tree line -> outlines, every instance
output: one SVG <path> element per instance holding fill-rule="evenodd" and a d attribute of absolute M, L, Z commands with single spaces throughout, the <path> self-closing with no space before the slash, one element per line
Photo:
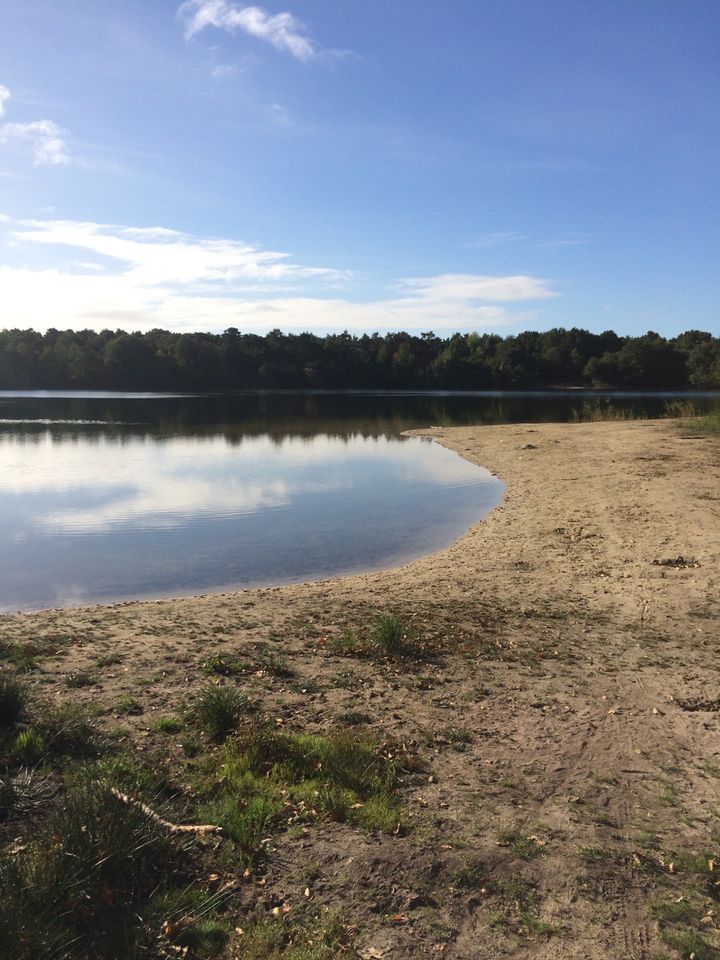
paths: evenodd
<path fill-rule="evenodd" d="M 504 337 L 495 334 L 457 333 L 443 339 L 428 331 L 417 336 L 403 332 L 355 336 L 347 332 L 320 336 L 310 333 L 286 334 L 276 329 L 262 337 L 230 328 L 220 334 L 202 333 L 95 331 L 48 330 L 44 335 L 32 330 L 0 329 L 0 389 L 86 389 L 174 391 L 211 391 L 245 389 L 331 389 L 335 388 L 454 389 L 519 389 L 552 386 L 605 387 L 640 389 L 720 389 L 720 337 L 693 329 L 669 340 L 651 331 L 639 337 L 622 337 L 611 331 L 598 334 L 576 328 L 523 333 Z"/>

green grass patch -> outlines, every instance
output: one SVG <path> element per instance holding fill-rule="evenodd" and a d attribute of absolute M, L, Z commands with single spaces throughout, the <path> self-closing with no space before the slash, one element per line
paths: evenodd
<path fill-rule="evenodd" d="M 515 855 L 522 859 L 527 861 L 535 859 L 539 857 L 543 854 L 544 843 L 535 836 L 527 835 L 520 829 L 513 827 L 505 830 L 499 834 L 498 841 L 500 845 L 509 847 Z"/>
<path fill-rule="evenodd" d="M 174 716 L 166 716 L 160 718 L 152 724 L 152 729 L 156 732 L 166 734 L 174 734 L 179 732 L 183 726 L 182 720 Z"/>
<path fill-rule="evenodd" d="M 320 817 L 355 824 L 369 830 L 389 833 L 397 830 L 400 816 L 400 803 L 396 790 L 396 776 L 393 764 L 383 756 L 376 742 L 343 728 L 323 735 L 298 734 L 279 729 L 262 718 L 254 718 L 246 721 L 218 752 L 201 758 L 196 764 L 197 773 L 196 790 L 208 799 L 202 810 L 202 819 L 220 824 L 228 837 L 238 843 L 244 861 L 251 865 L 264 855 L 263 843 L 282 823 L 309 822 Z"/>
<path fill-rule="evenodd" d="M 703 432 L 710 434 L 720 434 L 720 411 L 714 411 L 700 417 L 694 422 L 693 426 Z"/>
<path fill-rule="evenodd" d="M 525 938 L 548 937 L 557 932 L 557 927 L 541 919 L 540 914 L 541 901 L 537 886 L 533 881 L 519 875 L 512 875 L 497 878 L 490 888 L 491 896 L 499 906 L 491 920 L 491 925 Z"/>
<path fill-rule="evenodd" d="M 484 862 L 476 858 L 468 859 L 452 874 L 452 882 L 457 886 L 467 889 L 479 889 L 485 886 L 487 873 Z"/>
<path fill-rule="evenodd" d="M 215 654 L 208 659 L 203 665 L 203 670 L 209 674 L 228 677 L 233 676 L 238 676 L 248 672 L 248 666 L 238 659 L 225 654 Z"/>
<path fill-rule="evenodd" d="M 114 708 L 115 713 L 122 716 L 133 715 L 139 715 L 143 713 L 143 709 L 141 704 L 133 695 L 125 694 L 120 697 L 116 702 Z"/>
<path fill-rule="evenodd" d="M 349 937 L 338 917 L 332 913 L 306 921 L 259 921 L 249 927 L 238 940 L 239 954 L 244 960 L 332 960 L 351 955 Z"/>

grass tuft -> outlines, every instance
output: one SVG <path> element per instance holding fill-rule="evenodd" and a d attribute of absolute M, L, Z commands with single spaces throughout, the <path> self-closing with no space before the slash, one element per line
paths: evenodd
<path fill-rule="evenodd" d="M 251 705 L 246 696 L 232 687 L 209 685 L 201 693 L 193 711 L 196 720 L 203 731 L 209 738 L 217 742 L 225 740 L 232 732 L 236 730 L 243 715 L 249 712 Z"/>
<path fill-rule="evenodd" d="M 141 810 L 121 802 L 104 784 L 88 783 L 67 794 L 61 807 L 55 812 L 44 836 L 39 836 L 16 855 L 0 854 L 0 939 L 6 956 L 19 960 L 40 958 L 93 957 L 99 958 L 138 957 L 151 944 L 155 931 L 146 930 L 141 919 L 146 904 L 171 878 L 181 862 L 177 848 Z"/>
<path fill-rule="evenodd" d="M 40 732 L 31 727 L 17 734 L 12 746 L 12 754 L 14 761 L 22 765 L 30 767 L 35 766 L 41 762 L 45 753 L 46 747 L 45 742 Z"/>
<path fill-rule="evenodd" d="M 11 677 L 0 677 L 0 728 L 13 726 L 21 718 L 27 704 L 28 696 L 27 689 L 22 683 Z"/>

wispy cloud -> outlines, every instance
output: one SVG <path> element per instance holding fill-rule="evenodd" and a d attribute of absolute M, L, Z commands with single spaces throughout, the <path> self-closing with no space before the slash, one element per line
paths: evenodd
<path fill-rule="evenodd" d="M 70 246 L 94 253 L 124 266 L 123 276 L 131 284 L 152 287 L 163 284 L 184 286 L 222 284 L 226 286 L 251 283 L 287 286 L 310 279 L 339 281 L 344 275 L 337 271 L 293 264 L 286 253 L 259 249 L 255 246 L 236 241 L 216 238 L 197 238 L 163 227 L 137 228 L 73 221 L 22 221 L 14 233 L 16 239 L 47 245 Z"/>
<path fill-rule="evenodd" d="M 316 45 L 307 37 L 305 28 L 295 16 L 287 12 L 271 14 L 259 7 L 239 5 L 228 0 L 186 0 L 180 7 L 178 13 L 185 23 L 185 36 L 189 39 L 210 26 L 231 33 L 240 31 L 267 42 L 277 49 L 290 54 L 300 61 L 309 61 L 316 56 Z"/>
<path fill-rule="evenodd" d="M 567 232 L 555 238 L 545 242 L 542 245 L 549 248 L 555 248 L 577 246 L 590 244 L 593 238 L 591 234 L 579 232 Z"/>
<path fill-rule="evenodd" d="M 466 243 L 465 246 L 470 247 L 480 247 L 489 248 L 524 241 L 528 239 L 527 235 L 512 231 L 490 233 L 480 236 L 477 240 Z"/>
<path fill-rule="evenodd" d="M 413 278 L 404 280 L 404 284 L 420 298 L 435 301 L 440 300 L 448 302 L 461 301 L 511 302 L 516 301 L 545 299 L 556 295 L 548 286 L 546 281 L 525 275 L 503 276 L 499 277 L 468 274 L 446 274 L 427 278 Z"/>
<path fill-rule="evenodd" d="M 211 75 L 214 80 L 221 81 L 234 77 L 238 72 L 238 68 L 236 65 L 222 64 L 218 64 L 211 70 Z"/>
<path fill-rule="evenodd" d="M 0 144 L 14 141 L 27 142 L 30 146 L 34 164 L 40 166 L 57 166 L 69 163 L 71 159 L 65 139 L 65 134 L 61 127 L 53 121 L 45 119 L 25 122 L 13 122 L 0 124 Z M 0 116 L 4 116 L 6 102 L 12 97 L 8 87 L 0 85 Z"/>
<path fill-rule="evenodd" d="M 228 239 L 195 237 L 162 227 L 137 228 L 71 221 L 18 221 L 6 226 L 15 244 L 14 260 L 25 244 L 32 264 L 32 246 L 44 246 L 43 263 L 52 262 L 52 248 L 58 248 L 56 266 L 0 266 L 0 286 L 3 290 L 3 315 L 11 326 L 37 326 L 41 316 L 46 326 L 101 329 L 108 326 L 129 329 L 221 330 L 231 326 L 261 332 L 278 327 L 289 330 L 439 330 L 493 328 L 530 321 L 537 315 L 534 304 L 557 295 L 545 279 L 523 275 L 495 276 L 452 274 L 401 279 L 385 295 L 368 301 L 348 297 L 351 273 L 296 263 L 287 254 Z M 67 248 L 79 251 L 76 264 L 67 266 Z"/>

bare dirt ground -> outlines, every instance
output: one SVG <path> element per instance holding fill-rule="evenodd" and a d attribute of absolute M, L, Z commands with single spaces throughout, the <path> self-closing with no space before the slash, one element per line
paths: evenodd
<path fill-rule="evenodd" d="M 348 711 L 365 714 L 370 730 L 420 756 L 424 772 L 408 778 L 403 790 L 405 809 L 397 835 L 371 835 L 344 823 L 319 822 L 310 829 L 280 833 L 273 840 L 262 886 L 249 885 L 238 911 L 300 905 L 308 888 L 315 906 L 340 908 L 359 956 L 369 958 L 641 958 L 718 956 L 720 916 L 713 852 L 720 850 L 720 442 L 672 422 L 632 422 L 431 429 L 426 434 L 500 475 L 507 486 L 504 502 L 450 549 L 395 569 L 351 578 L 188 599 L 0 617 L 0 638 L 40 652 L 31 680 L 50 696 L 87 704 L 106 728 L 126 727 L 125 736 L 145 755 L 182 763 L 180 746 L 152 728 L 158 717 L 178 714 L 208 678 L 202 664 L 218 652 L 247 660 L 253 669 L 231 681 L 261 700 L 269 714 L 289 728 L 320 731 Z M 388 610 L 399 612 L 443 651 L 428 660 L 394 661 L 337 655 L 332 639 Z"/>

